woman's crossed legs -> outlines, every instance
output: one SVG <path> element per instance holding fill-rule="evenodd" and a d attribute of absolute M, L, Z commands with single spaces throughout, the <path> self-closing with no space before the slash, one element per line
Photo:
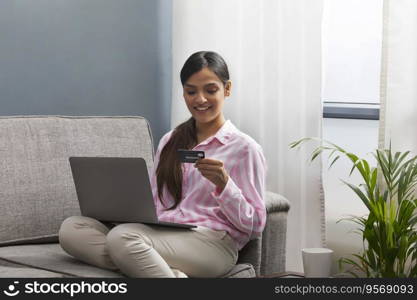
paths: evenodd
<path fill-rule="evenodd" d="M 118 270 L 130 277 L 156 278 L 161 277 L 219 277 L 226 273 L 236 264 L 238 252 L 235 243 L 226 231 L 217 231 L 202 227 L 187 229 L 149 225 L 138 223 L 127 223 L 119 224 L 111 229 L 101 222 L 92 218 L 80 216 L 72 216 L 63 221 L 59 233 L 59 238 L 61 246 L 67 253 L 82 261 L 105 269 Z"/>

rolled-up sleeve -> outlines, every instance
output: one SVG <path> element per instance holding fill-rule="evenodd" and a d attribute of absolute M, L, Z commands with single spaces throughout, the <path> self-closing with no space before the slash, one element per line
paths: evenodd
<path fill-rule="evenodd" d="M 266 220 L 266 211 L 264 199 L 265 189 L 265 181 L 267 169 L 266 161 L 261 148 L 253 145 L 248 145 L 245 149 L 243 154 L 238 156 L 240 163 L 235 166 L 230 172 L 228 181 L 225 187 L 220 194 L 217 189 L 211 194 L 217 201 L 223 213 L 234 226 L 240 231 L 245 233 L 252 239 L 260 236 L 265 226 Z"/>

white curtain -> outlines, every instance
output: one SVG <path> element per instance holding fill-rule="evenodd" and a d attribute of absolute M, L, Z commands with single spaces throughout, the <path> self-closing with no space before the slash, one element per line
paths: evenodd
<path fill-rule="evenodd" d="M 417 155 L 417 0 L 384 0 L 384 20 L 382 62 L 381 83 L 381 110 L 379 144 L 380 148 L 388 148 L 391 140 L 393 150 L 398 151 L 405 151 L 410 150 L 412 154 Z"/>
<path fill-rule="evenodd" d="M 314 146 L 309 144 L 298 151 L 289 148 L 289 143 L 303 137 L 321 137 L 321 121 L 322 117 L 321 96 L 321 34 L 322 0 L 211 0 L 173 0 L 173 53 L 172 128 L 187 119 L 190 115 L 184 103 L 179 75 L 181 67 L 189 55 L 197 51 L 206 50 L 216 51 L 224 57 L 229 66 L 232 83 L 232 96 L 226 99 L 225 108 L 225 117 L 230 120 L 242 131 L 253 137 L 263 148 L 268 163 L 267 190 L 282 194 L 291 201 L 287 232 L 287 270 L 302 271 L 301 249 L 305 247 L 321 247 L 324 243 L 324 208 L 321 184 L 321 162 L 308 163 L 307 158 Z"/>

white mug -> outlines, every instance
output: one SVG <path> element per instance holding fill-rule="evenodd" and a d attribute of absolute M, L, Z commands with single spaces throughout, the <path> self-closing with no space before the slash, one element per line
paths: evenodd
<path fill-rule="evenodd" d="M 330 277 L 332 261 L 332 256 L 333 252 L 331 249 L 323 248 L 306 248 L 302 250 L 302 257 L 303 261 L 304 273 L 305 277 Z"/>

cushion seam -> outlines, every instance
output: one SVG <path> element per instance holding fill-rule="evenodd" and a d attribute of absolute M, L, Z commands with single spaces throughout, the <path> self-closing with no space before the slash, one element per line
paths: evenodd
<path fill-rule="evenodd" d="M 235 271 L 234 273 L 226 274 L 224 274 L 228 276 L 225 278 L 241 273 L 241 272 L 253 270 L 253 266 L 251 264 L 245 263 L 241 263 L 239 264 L 234 265 L 236 266 L 241 265 L 245 265 L 245 267 L 243 269 Z"/>
<path fill-rule="evenodd" d="M 48 271 L 51 272 L 69 276 L 74 277 L 80 277 L 78 276 L 73 274 L 60 271 L 58 271 L 42 267 L 36 266 L 30 264 L 18 262 L 11 259 L 0 256 L 0 260 L 1 259 L 7 262 L 12 263 L 23 266 L 30 267 L 35 269 Z"/>
<path fill-rule="evenodd" d="M 57 234 L 50 234 L 48 235 L 43 235 L 27 237 L 17 238 L 19 239 L 8 240 L 0 241 L 0 247 L 13 246 L 21 245 L 25 242 L 24 246 L 25 245 L 33 241 L 36 243 L 39 243 L 38 239 L 53 238 L 59 239 Z"/>

